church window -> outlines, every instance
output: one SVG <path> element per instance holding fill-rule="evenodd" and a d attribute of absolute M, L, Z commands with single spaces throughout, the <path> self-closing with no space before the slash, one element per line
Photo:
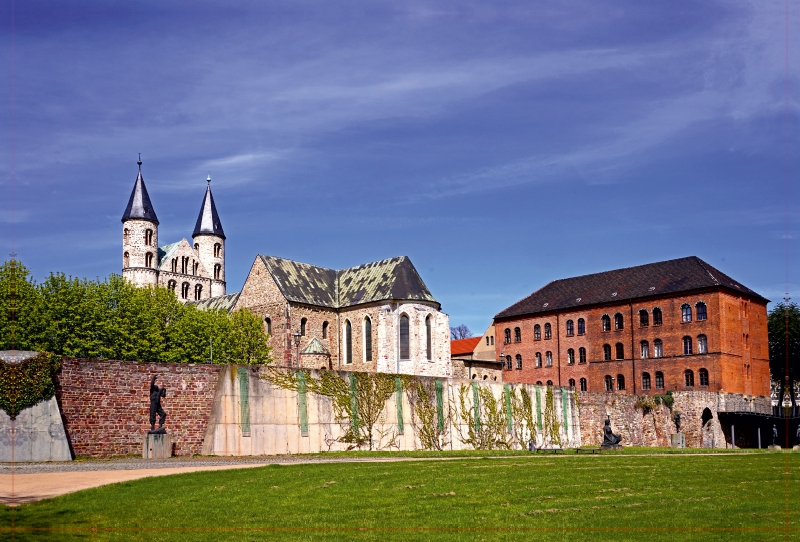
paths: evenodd
<path fill-rule="evenodd" d="M 699 385 L 702 386 L 708 386 L 709 384 L 709 374 L 707 369 L 703 368 L 702 368 L 698 371 L 699 377 Z"/>
<path fill-rule="evenodd" d="M 153 232 L 150 228 L 145 231 L 145 245 L 150 246 L 153 244 Z"/>
<path fill-rule="evenodd" d="M 214 267 L 214 279 L 216 280 L 220 280 L 221 274 L 221 265 L 219 264 L 215 264 Z"/>
<path fill-rule="evenodd" d="M 515 358 L 516 362 L 516 368 L 517 370 L 521 370 L 523 367 L 522 355 L 517 354 Z"/>
<path fill-rule="evenodd" d="M 364 353 L 365 361 L 371 362 L 373 358 L 372 349 L 372 332 L 371 321 L 369 317 L 366 317 L 364 321 L 364 327 L 363 331 L 364 335 Z"/>
<path fill-rule="evenodd" d="M 655 388 L 658 389 L 664 389 L 664 377 L 662 372 L 658 371 L 655 375 Z"/>
<path fill-rule="evenodd" d="M 152 267 L 153 261 L 153 257 L 152 253 L 147 252 L 145 256 L 145 266 L 148 267 Z"/>
<path fill-rule="evenodd" d="M 200 300 L 202 297 L 202 285 L 196 285 L 195 288 L 195 300 Z"/>
<path fill-rule="evenodd" d="M 128 252 L 124 252 L 123 257 L 123 267 L 129 267 L 129 254 Z"/>
<path fill-rule="evenodd" d="M 645 390 L 650 390 L 651 386 L 651 381 L 650 374 L 646 372 L 645 372 L 643 373 L 642 374 L 642 389 Z"/>
<path fill-rule="evenodd" d="M 660 358 L 663 357 L 663 344 L 661 340 L 659 339 L 655 339 L 653 344 L 654 350 L 653 356 L 656 358 Z"/>
<path fill-rule="evenodd" d="M 426 350 L 427 360 L 432 360 L 432 319 L 431 315 L 428 315 L 425 320 L 426 330 Z"/>
<path fill-rule="evenodd" d="M 586 349 L 584 347 L 580 347 L 582 348 L 579 348 L 579 363 L 584 364 L 582 363 L 586 363 L 587 359 Z"/>
<path fill-rule="evenodd" d="M 608 315 L 603 315 L 601 319 L 602 323 L 602 331 L 607 332 L 605 331 L 610 331 L 611 327 L 611 323 L 610 316 Z"/>
<path fill-rule="evenodd" d="M 400 360 L 410 360 L 410 327 L 409 318 L 406 314 L 402 314 L 400 318 L 399 340 L 400 352 Z"/>
<path fill-rule="evenodd" d="M 174 273 L 178 272 L 177 271 L 177 258 L 173 258 L 171 261 L 171 271 Z"/>
<path fill-rule="evenodd" d="M 542 367 L 542 357 L 540 352 L 537 352 L 535 355 L 535 367 L 540 368 L 538 367 Z"/>
<path fill-rule="evenodd" d="M 537 323 L 534 327 L 534 340 L 541 340 L 541 326 Z"/>
<path fill-rule="evenodd" d="M 587 382 L 586 378 L 581 378 L 580 381 L 580 391 L 584 392 L 587 391 Z"/>
<path fill-rule="evenodd" d="M 684 304 L 681 306 L 682 322 L 691 322 L 692 320 L 692 310 L 690 305 L 688 304 Z"/>
<path fill-rule="evenodd" d="M 352 364 L 352 328 L 351 323 L 348 319 L 345 324 L 345 364 Z"/>
<path fill-rule="evenodd" d="M 328 337 L 328 325 L 329 325 L 327 321 L 324 321 L 322 325 L 322 337 L 323 339 L 327 339 Z"/>
<path fill-rule="evenodd" d="M 194 250 L 199 252 L 199 245 L 198 243 L 194 243 Z"/>
<path fill-rule="evenodd" d="M 506 328 L 504 331 L 505 340 L 505 344 L 509 344 L 511 341 L 511 332 L 509 328 Z"/>
<path fill-rule="evenodd" d="M 615 356 L 617 360 L 621 360 L 624 359 L 624 347 L 622 343 L 618 342 L 615 346 Z"/>
<path fill-rule="evenodd" d="M 640 324 L 641 327 L 645 327 L 649 326 L 649 314 L 647 310 L 642 308 L 639 312 Z"/>
<path fill-rule="evenodd" d="M 646 359 L 650 357 L 649 350 L 649 345 L 648 341 L 641 341 L 640 345 L 641 349 L 641 357 L 642 359 Z"/>
<path fill-rule="evenodd" d="M 545 354 L 545 365 L 546 367 L 550 367 L 553 365 L 553 361 L 552 352 L 548 350 Z"/>
<path fill-rule="evenodd" d="M 611 359 L 611 346 L 608 344 L 604 344 L 603 347 L 604 360 L 606 361 L 610 361 Z"/>
<path fill-rule="evenodd" d="M 585 328 L 585 321 L 583 318 L 579 318 L 578 321 L 578 335 L 583 335 L 586 333 Z"/>
<path fill-rule="evenodd" d="M 184 299 L 188 299 L 190 286 L 188 282 L 184 282 L 183 284 L 182 282 L 181 298 Z"/>
<path fill-rule="evenodd" d="M 652 312 L 653 318 L 653 324 L 654 326 L 658 326 L 662 325 L 662 312 L 660 308 L 656 307 L 657 308 L 654 308 Z"/>
<path fill-rule="evenodd" d="M 177 284 L 175 280 L 170 280 L 169 282 L 168 280 L 167 286 L 170 291 L 175 292 Z"/>
<path fill-rule="evenodd" d="M 196 276 L 198 274 L 199 268 L 199 263 L 198 263 L 193 260 L 192 269 L 192 274 Z"/>
<path fill-rule="evenodd" d="M 188 262 L 189 258 L 184 256 L 185 257 L 181 257 L 181 273 L 183 274 L 187 274 L 188 270 Z"/>
<path fill-rule="evenodd" d="M 574 349 L 570 348 L 567 352 L 567 362 L 570 366 L 571 365 L 575 363 L 575 353 Z"/>
<path fill-rule="evenodd" d="M 514 342 L 518 342 L 517 343 L 521 342 L 521 330 L 519 327 L 515 327 L 514 330 Z"/>
<path fill-rule="evenodd" d="M 307 320 L 307 318 L 302 318 L 300 324 L 300 332 L 301 336 L 305 336 L 306 334 Z"/>
<path fill-rule="evenodd" d="M 685 385 L 688 387 L 694 387 L 694 376 L 693 371 L 687 369 L 684 373 L 685 381 Z"/>
<path fill-rule="evenodd" d="M 576 379 L 569 379 L 569 386 L 573 388 L 574 388 L 576 383 L 575 380 Z"/>
<path fill-rule="evenodd" d="M 271 318 L 269 317 L 265 317 L 266 333 L 269 335 L 273 334 L 272 333 L 272 325 Z"/>
<path fill-rule="evenodd" d="M 214 252 L 214 257 L 219 258 L 221 255 L 222 248 L 220 243 L 215 243 L 214 245 L 213 254 Z"/>
<path fill-rule="evenodd" d="M 708 349 L 707 344 L 707 339 L 706 335 L 699 335 L 697 339 L 697 354 L 706 354 Z"/>
<path fill-rule="evenodd" d="M 546 323 L 544 326 L 544 338 L 547 339 L 551 339 L 552 335 L 552 328 L 550 323 Z"/>
<path fill-rule="evenodd" d="M 124 243 L 128 243 L 129 237 L 129 232 L 128 228 L 124 228 L 123 235 L 123 241 Z"/>
<path fill-rule="evenodd" d="M 616 313 L 614 316 L 614 329 L 617 330 L 621 330 L 624 328 L 623 317 L 621 313 Z"/>
<path fill-rule="evenodd" d="M 625 379 L 623 375 L 619 374 L 617 377 L 617 388 L 620 392 L 625 390 Z"/>
<path fill-rule="evenodd" d="M 707 319 L 707 313 L 706 304 L 702 302 L 698 302 L 696 305 L 696 316 L 698 321 L 705 320 Z"/>
<path fill-rule="evenodd" d="M 604 378 L 605 386 L 605 392 L 609 392 L 613 391 L 613 379 L 610 375 L 606 375 Z"/>
<path fill-rule="evenodd" d="M 693 353 L 692 344 L 692 338 L 686 335 L 683 339 L 683 349 L 684 355 L 690 355 Z"/>
<path fill-rule="evenodd" d="M 566 325 L 566 335 L 569 336 L 573 336 L 574 334 L 574 324 L 573 320 L 567 320 Z"/>

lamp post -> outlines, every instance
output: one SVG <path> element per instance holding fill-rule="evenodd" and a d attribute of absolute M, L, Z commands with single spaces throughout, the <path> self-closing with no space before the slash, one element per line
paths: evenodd
<path fill-rule="evenodd" d="M 296 348 L 296 361 L 298 369 L 300 368 L 299 349 L 299 347 L 301 339 L 301 335 L 299 331 L 293 334 L 295 344 Z"/>
<path fill-rule="evenodd" d="M 501 363 L 501 373 L 504 368 L 505 370 L 505 357 L 503 352 L 502 351 L 499 355 L 499 360 Z"/>

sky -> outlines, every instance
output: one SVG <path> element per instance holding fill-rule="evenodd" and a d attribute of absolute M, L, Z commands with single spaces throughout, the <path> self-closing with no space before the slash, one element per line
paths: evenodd
<path fill-rule="evenodd" d="M 0 245 L 4 260 L 13 251 L 39 282 L 51 272 L 100 279 L 121 270 L 121 217 L 132 189 L 141 152 L 143 175 L 158 218 L 160 244 L 191 237 L 209 175 L 225 234 L 228 293 L 240 289 L 257 254 L 269 254 L 336 269 L 407 254 L 451 321 L 482 334 L 494 314 L 555 279 L 695 255 L 775 302 L 798 293 L 800 210 L 798 205 L 800 4 L 783 0 L 642 2 L 638 1 L 364 1 L 210 2 L 13 0 L 0 6 Z"/>

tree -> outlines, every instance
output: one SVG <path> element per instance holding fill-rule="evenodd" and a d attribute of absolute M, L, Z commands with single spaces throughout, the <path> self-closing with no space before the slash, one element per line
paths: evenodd
<path fill-rule="evenodd" d="M 782 405 L 787 387 L 790 395 L 792 407 L 796 407 L 796 399 L 794 391 L 795 384 L 800 378 L 800 308 L 794 303 L 780 303 L 769 313 L 768 322 L 770 368 L 772 379 L 780 384 L 778 405 Z"/>
<path fill-rule="evenodd" d="M 463 324 L 455 327 L 450 327 L 451 336 L 451 340 L 456 340 L 473 337 L 473 334 L 466 325 Z"/>
<path fill-rule="evenodd" d="M 245 365 L 264 364 L 270 363 L 272 359 L 270 354 L 271 348 L 268 343 L 268 336 L 264 331 L 261 318 L 244 308 L 234 311 L 230 318 L 230 326 L 227 338 L 227 363 L 232 363 Z"/>
<path fill-rule="evenodd" d="M 35 346 L 31 340 L 31 336 L 35 334 L 35 329 L 41 321 L 39 317 L 40 299 L 35 283 L 30 279 L 28 269 L 17 260 L 11 259 L 0 266 L 0 350 L 12 349 L 25 350 L 34 350 Z"/>

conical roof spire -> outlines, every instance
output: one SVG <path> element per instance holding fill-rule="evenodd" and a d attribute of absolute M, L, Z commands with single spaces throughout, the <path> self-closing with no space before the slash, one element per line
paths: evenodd
<path fill-rule="evenodd" d="M 192 236 L 207 234 L 220 236 L 225 240 L 225 235 L 217 212 L 210 188 L 210 184 L 211 180 L 209 175 L 207 179 L 207 188 Z"/>
<path fill-rule="evenodd" d="M 139 169 L 135 184 L 128 203 L 121 220 L 124 222 L 130 219 L 137 219 L 148 220 L 158 225 L 159 223 L 145 186 L 141 171 L 142 162 L 139 155 L 138 165 Z"/>

